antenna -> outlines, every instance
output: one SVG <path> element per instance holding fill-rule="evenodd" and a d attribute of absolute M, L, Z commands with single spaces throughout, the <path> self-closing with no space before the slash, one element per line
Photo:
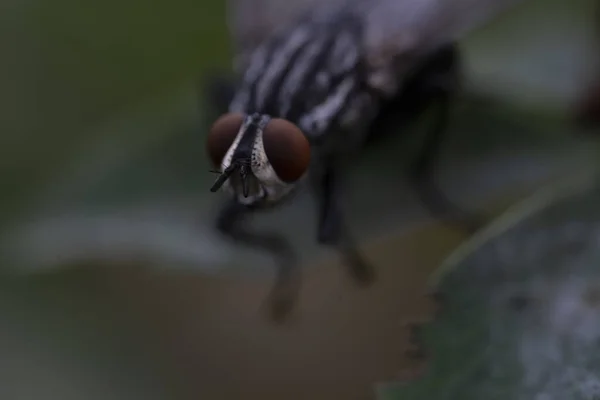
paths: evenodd
<path fill-rule="evenodd" d="M 241 165 L 240 170 L 240 174 L 242 182 L 243 194 L 245 198 L 247 198 L 249 193 L 248 180 L 247 178 L 248 174 L 248 167 L 245 165 Z"/>
<path fill-rule="evenodd" d="M 221 188 L 221 187 L 224 183 L 232 174 L 238 167 L 237 163 L 235 164 L 233 163 L 225 169 L 222 174 L 218 177 L 213 185 L 210 190 L 211 192 L 215 192 Z"/>

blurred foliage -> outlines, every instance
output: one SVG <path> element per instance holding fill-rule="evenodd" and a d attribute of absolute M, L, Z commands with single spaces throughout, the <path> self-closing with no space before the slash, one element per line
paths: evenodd
<path fill-rule="evenodd" d="M 557 399 L 590 400 L 600 397 L 598 346 L 600 342 L 600 325 L 597 318 L 599 306 L 598 245 L 600 238 L 600 182 L 598 175 L 585 174 L 545 190 L 509 211 L 487 229 L 462 246 L 448 259 L 432 282 L 432 292 L 438 296 L 440 311 L 433 323 L 420 328 L 418 336 L 429 357 L 427 371 L 422 378 L 389 391 L 390 399 L 540 399 Z"/>
<path fill-rule="evenodd" d="M 97 128 L 116 116 L 130 113 L 131 108 L 192 81 L 207 70 L 228 67 L 229 51 L 224 21 L 224 1 L 197 2 L 186 0 L 163 2 L 74 1 L 60 0 L 51 2 L 10 2 L 4 5 L 3 15 L 6 46 L 4 51 L 0 119 L 3 133 L 0 145 L 3 153 L 0 180 L 3 184 L 1 209 L 2 213 L 32 196 L 42 183 L 53 177 L 70 159 L 100 138 L 113 135 L 132 140 L 132 135 L 150 135 L 143 130 L 126 130 L 121 132 Z"/>
<path fill-rule="evenodd" d="M 128 307 L 112 295 L 102 276 L 79 272 L 66 279 L 64 275 L 48 275 L 25 280 L 3 278 L 1 283 L 0 306 L 0 349 L 3 355 L 0 361 L 0 398 L 8 400 L 18 400 L 52 398 L 67 400 L 94 399 L 163 399 L 177 397 L 175 382 L 155 359 L 152 349 L 156 344 L 148 341 L 134 314 L 130 313 Z"/>
<path fill-rule="evenodd" d="M 486 93 L 510 103 L 553 117 L 569 112 L 572 105 L 590 81 L 596 78 L 599 64 L 598 51 L 597 16 L 600 11 L 597 0 L 577 0 L 568 2 L 560 0 L 527 0 L 462 40 L 468 80 L 474 91 Z"/>

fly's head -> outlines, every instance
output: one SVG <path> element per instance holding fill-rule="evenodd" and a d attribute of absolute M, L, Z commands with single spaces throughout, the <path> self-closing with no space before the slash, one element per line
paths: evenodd
<path fill-rule="evenodd" d="M 221 188 L 233 195 L 238 202 L 249 205 L 275 203 L 282 199 L 294 188 L 295 184 L 307 171 L 310 160 L 310 147 L 307 139 L 298 127 L 289 121 L 260 114 L 229 113 L 222 116 L 213 124 L 207 137 L 206 150 L 214 166 L 220 168 L 218 177 L 211 189 L 213 193 Z"/>

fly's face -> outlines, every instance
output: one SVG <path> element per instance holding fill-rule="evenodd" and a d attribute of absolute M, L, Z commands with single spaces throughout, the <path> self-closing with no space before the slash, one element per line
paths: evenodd
<path fill-rule="evenodd" d="M 212 193 L 221 188 L 233 195 L 238 202 L 247 205 L 275 203 L 282 199 L 293 189 L 295 184 L 307 171 L 310 159 L 310 147 L 307 139 L 297 126 L 286 120 L 259 114 L 246 115 L 239 113 L 229 113 L 219 118 L 211 127 L 207 140 L 207 152 L 214 166 L 220 168 L 220 175 L 211 189 Z"/>

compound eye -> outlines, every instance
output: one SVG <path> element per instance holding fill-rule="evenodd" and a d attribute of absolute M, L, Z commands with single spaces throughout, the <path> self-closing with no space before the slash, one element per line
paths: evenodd
<path fill-rule="evenodd" d="M 263 132 L 263 144 L 266 155 L 273 169 L 277 175 L 283 182 L 289 183 L 299 180 L 309 167 L 310 157 L 310 146 L 308 140 L 299 128 L 292 123 L 286 120 L 278 118 L 274 118 L 268 123 Z"/>
<path fill-rule="evenodd" d="M 240 113 L 230 113 L 222 116 L 214 122 L 209 131 L 206 144 L 206 150 L 211 161 L 214 166 L 220 168 L 222 162 L 227 152 L 232 145 L 241 127 L 244 120 L 244 115 Z"/>

